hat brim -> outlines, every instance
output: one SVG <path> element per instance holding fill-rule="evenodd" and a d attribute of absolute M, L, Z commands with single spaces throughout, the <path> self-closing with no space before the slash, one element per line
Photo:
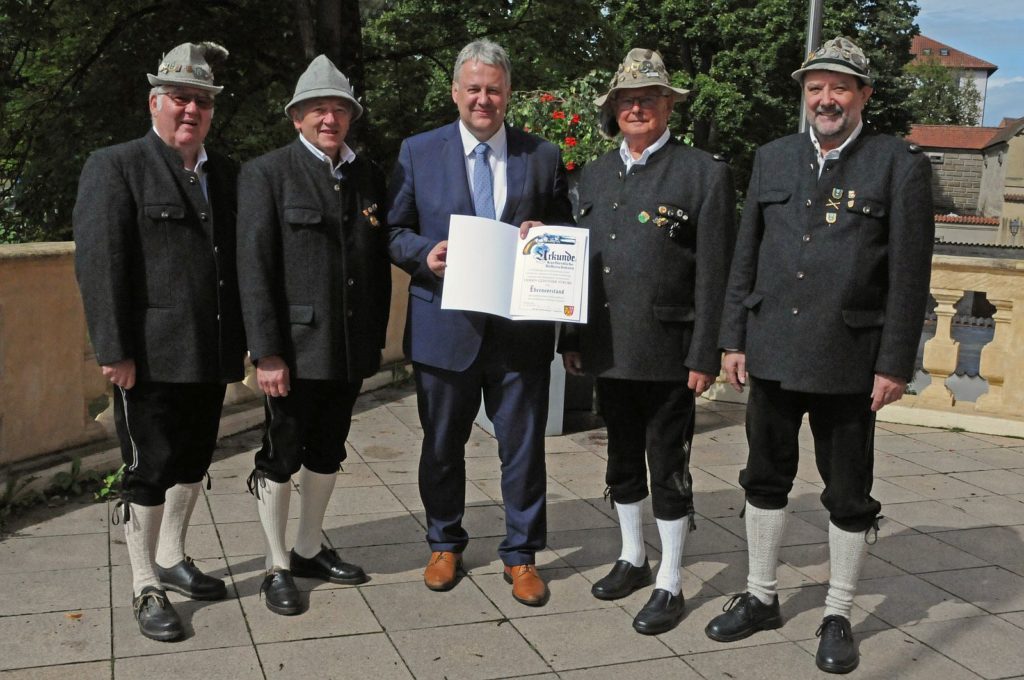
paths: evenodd
<path fill-rule="evenodd" d="M 873 86 L 873 79 L 869 76 L 858 72 L 853 68 L 839 64 L 828 62 L 822 62 L 816 63 L 812 62 L 806 66 L 793 72 L 790 77 L 802 84 L 804 74 L 811 71 L 832 71 L 852 75 L 860 80 L 867 86 Z"/>
<path fill-rule="evenodd" d="M 673 96 L 673 104 L 685 101 L 690 94 L 690 90 L 669 86 L 659 83 L 639 82 L 637 83 L 630 83 L 612 88 L 606 93 L 594 99 L 594 104 L 599 108 L 603 107 L 617 91 L 628 89 L 636 89 L 653 86 L 660 87 L 671 92 Z"/>
<path fill-rule="evenodd" d="M 186 78 L 180 78 L 172 79 L 164 78 L 151 74 L 147 74 L 147 78 L 151 86 L 169 86 L 190 87 L 214 94 L 218 94 L 223 90 L 223 86 L 214 86 L 202 81 Z"/>
<path fill-rule="evenodd" d="M 334 97 L 344 99 L 352 104 L 353 108 L 353 114 L 352 121 L 357 120 L 363 114 L 363 107 L 353 96 L 341 90 L 333 88 L 318 88 L 320 89 L 308 90 L 296 95 L 288 103 L 284 108 L 285 115 L 290 117 L 292 108 L 304 101 L 311 99 L 330 97 Z"/>

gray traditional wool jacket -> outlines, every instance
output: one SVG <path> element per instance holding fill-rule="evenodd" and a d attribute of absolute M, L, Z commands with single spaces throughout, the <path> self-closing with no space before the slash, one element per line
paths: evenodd
<path fill-rule="evenodd" d="M 819 178 L 817 152 L 807 134 L 795 134 L 775 141 L 757 150 L 730 276 L 720 341 L 722 347 L 746 351 L 746 369 L 757 378 L 779 381 L 784 389 L 815 393 L 843 394 L 870 393 L 875 372 L 911 379 L 927 301 L 934 234 L 929 161 L 918 149 L 897 138 L 864 131 L 836 160 L 827 160 Z"/>
<path fill-rule="evenodd" d="M 559 351 L 581 351 L 584 371 L 599 377 L 660 381 L 686 381 L 690 369 L 717 375 L 720 369 L 719 323 L 735 232 L 733 185 L 728 165 L 709 154 L 672 141 L 650 156 L 645 165 L 633 167 L 627 174 L 617 149 L 585 166 L 580 184 L 578 225 L 590 229 L 590 283 L 589 318 L 586 326 L 564 325 Z"/>
<path fill-rule="evenodd" d="M 183 168 L 182 158 L 152 131 L 140 139 L 98 150 L 89 157 L 82 171 L 73 217 L 76 268 L 91 339 L 99 364 L 109 364 L 126 359 L 135 359 L 137 380 L 178 383 L 229 382 L 242 379 L 245 346 L 235 266 L 236 165 L 230 160 L 211 151 L 205 166 L 209 199 L 204 196 L 196 173 Z"/>
<path fill-rule="evenodd" d="M 372 375 L 379 368 L 390 308 L 391 283 L 384 212 L 385 191 L 381 174 L 361 158 L 343 166 L 344 180 L 335 179 L 328 168 L 298 140 L 243 165 L 239 183 L 239 266 L 242 301 L 250 353 L 255 362 L 265 356 L 281 355 L 288 364 L 293 378 L 353 382 Z"/>

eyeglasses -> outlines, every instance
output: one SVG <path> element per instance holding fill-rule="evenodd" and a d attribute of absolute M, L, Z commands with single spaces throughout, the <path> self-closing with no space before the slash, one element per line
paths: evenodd
<path fill-rule="evenodd" d="M 656 107 L 659 99 L 671 96 L 666 94 L 661 94 L 657 95 L 648 95 L 640 97 L 617 97 L 615 101 L 618 108 L 624 110 L 632 109 L 634 106 L 638 106 L 642 109 L 652 109 Z"/>
<path fill-rule="evenodd" d="M 186 107 L 190 103 L 194 101 L 197 107 L 200 109 L 208 110 L 214 108 L 214 98 L 204 95 L 187 95 L 176 93 L 164 92 L 164 94 L 172 100 L 177 106 Z"/>

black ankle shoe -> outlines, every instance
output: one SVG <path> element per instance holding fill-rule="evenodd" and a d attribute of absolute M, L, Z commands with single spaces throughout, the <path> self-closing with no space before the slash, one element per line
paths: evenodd
<path fill-rule="evenodd" d="M 296 615 L 302 612 L 302 605 L 300 595 L 289 570 L 274 568 L 266 574 L 260 589 L 261 593 L 265 594 L 267 607 L 273 612 L 282 615 Z"/>
<path fill-rule="evenodd" d="M 139 595 L 133 599 L 133 609 L 141 634 L 148 638 L 160 641 L 171 641 L 179 639 L 184 633 L 181 622 L 175 610 L 167 599 L 164 591 L 154 586 L 146 586 Z"/>
<path fill-rule="evenodd" d="M 732 596 L 723 608 L 724 614 L 716 616 L 707 626 L 705 630 L 707 637 L 722 642 L 731 642 L 746 638 L 758 631 L 778 628 L 783 624 L 777 594 L 770 605 L 765 605 L 754 595 L 746 592 Z"/>
<path fill-rule="evenodd" d="M 674 595 L 665 589 L 655 588 L 652 593 L 648 602 L 634 618 L 633 627 L 639 633 L 647 635 L 655 635 L 663 633 L 675 628 L 682 619 L 684 614 L 684 598 L 682 594 Z"/>
<path fill-rule="evenodd" d="M 607 575 L 596 582 L 592 587 L 592 596 L 602 600 L 613 600 L 622 598 L 627 596 L 636 590 L 650 584 L 652 580 L 652 573 L 647 558 L 640 567 L 633 566 L 628 560 L 617 560 Z"/>
<path fill-rule="evenodd" d="M 191 557 L 186 556 L 180 563 L 166 569 L 157 564 L 157 575 L 164 589 L 173 591 L 195 600 L 220 600 L 226 596 L 226 587 L 224 581 L 202 573 L 194 563 Z"/>
<path fill-rule="evenodd" d="M 841 674 L 848 673 L 854 670 L 859 664 L 859 656 L 851 629 L 851 624 L 847 618 L 836 615 L 825 616 L 815 635 L 820 638 L 815 659 L 817 667 L 825 672 Z"/>
<path fill-rule="evenodd" d="M 367 582 L 368 578 L 363 569 L 358 566 L 342 561 L 335 552 L 325 546 L 321 546 L 321 551 L 311 558 L 301 557 L 293 549 L 290 553 L 290 570 L 294 576 L 313 578 L 339 584 L 356 585 Z"/>

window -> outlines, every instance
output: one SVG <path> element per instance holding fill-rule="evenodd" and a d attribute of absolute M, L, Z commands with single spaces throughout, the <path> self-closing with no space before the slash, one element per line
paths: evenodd
<path fill-rule="evenodd" d="M 948 48 L 940 48 L 939 51 L 940 56 L 949 57 L 950 53 Z"/>
<path fill-rule="evenodd" d="M 924 48 L 921 53 L 925 56 L 930 56 L 932 53 L 932 49 L 930 48 Z"/>
<path fill-rule="evenodd" d="M 944 164 L 944 154 L 936 152 L 927 152 L 926 156 L 927 155 L 932 164 L 939 165 Z"/>

